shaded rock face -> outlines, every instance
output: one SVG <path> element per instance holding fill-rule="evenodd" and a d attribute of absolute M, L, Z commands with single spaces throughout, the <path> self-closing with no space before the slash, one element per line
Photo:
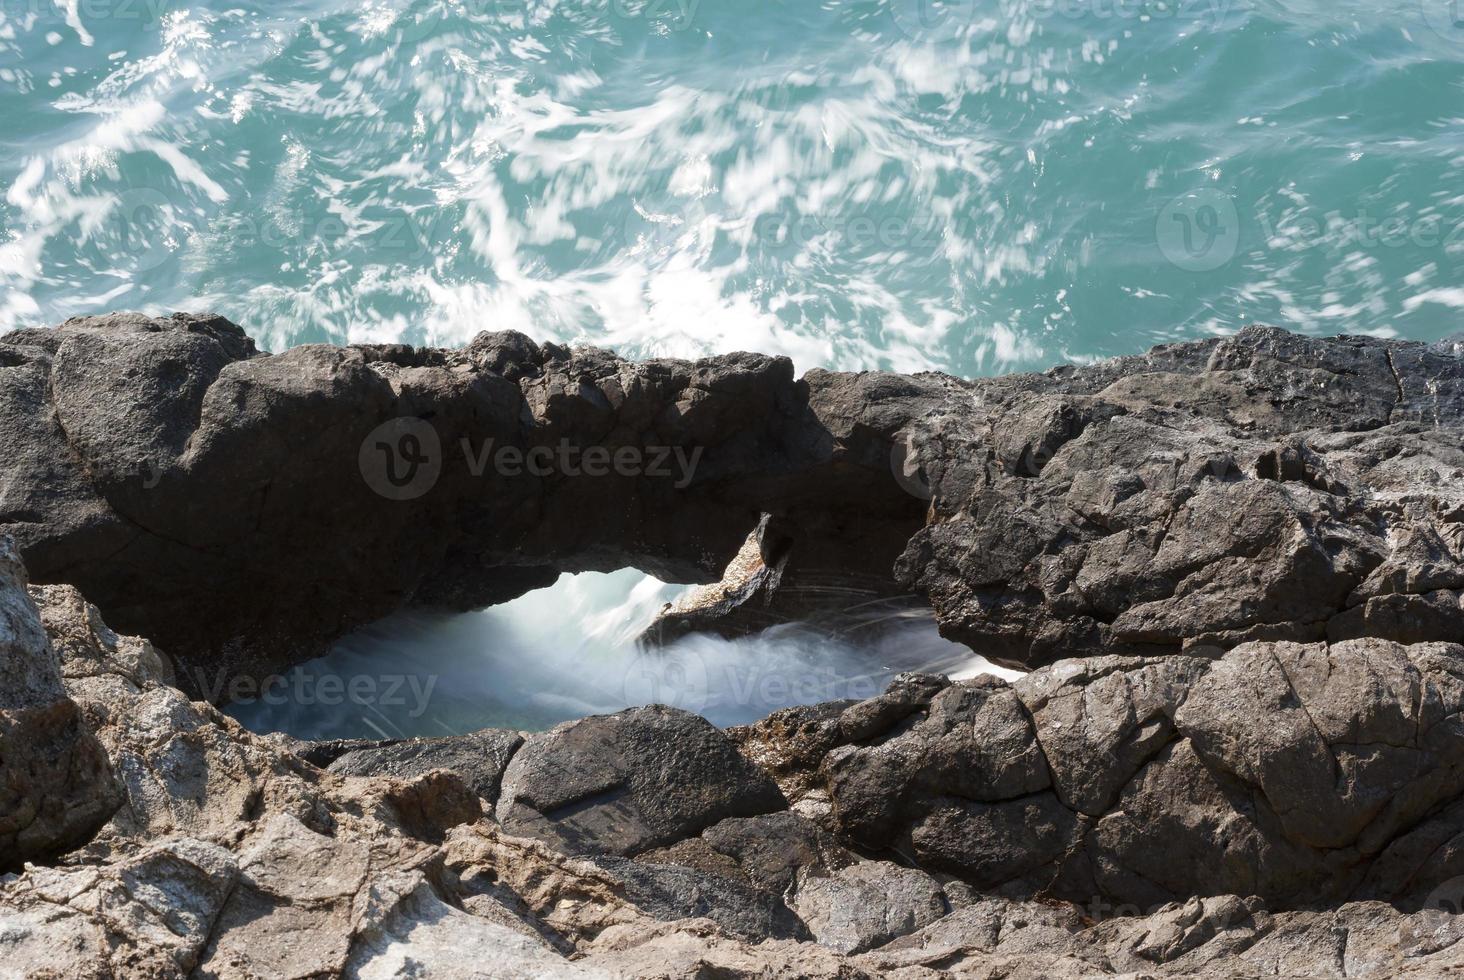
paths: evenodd
<path fill-rule="evenodd" d="M 796 508 L 808 471 L 845 468 L 786 360 L 742 353 L 699 361 L 627 362 L 604 351 L 538 345 L 519 334 L 484 334 L 460 351 L 305 346 L 274 356 L 259 354 L 241 329 L 217 317 L 117 315 L 71 320 L 52 331 L 18 331 L 0 339 L 0 422 L 17 449 L 0 462 L 0 530 L 14 534 L 36 579 L 78 585 L 122 629 L 147 635 L 177 659 L 180 684 L 214 701 L 225 700 L 236 676 L 256 679 L 320 653 L 329 640 L 408 603 L 464 609 L 482 607 L 552 583 L 560 572 L 637 567 L 671 581 L 714 581 L 757 523 L 766 500 L 784 500 Z M 922 508 L 880 470 L 869 475 L 854 464 L 854 478 L 819 496 L 821 509 L 857 508 L 871 534 L 898 522 L 877 577 L 895 589 L 889 567 Z"/>
<path fill-rule="evenodd" d="M 791 799 L 826 793 L 835 830 L 865 850 L 909 854 L 923 866 L 948 872 L 985 891 L 1147 908 L 1197 895 L 1255 894 L 1274 908 L 1299 908 L 1366 897 L 1418 908 L 1438 887 L 1464 873 L 1457 846 L 1464 795 L 1463 645 L 1439 643 L 1399 644 L 1367 638 L 1330 644 L 1247 642 L 1217 659 L 1108 657 L 1063 662 L 1009 684 L 992 678 L 949 684 L 938 678 L 905 676 L 884 697 L 820 716 L 812 709 L 794 709 L 734 734 L 754 758 L 772 761 Z"/>
<path fill-rule="evenodd" d="M 9 539 L 0 535 L 0 870 L 16 870 L 26 861 L 46 862 L 87 842 L 117 808 L 122 798 L 107 757 L 62 684 L 61 662 L 44 629 L 39 612 L 27 593 L 25 572 Z"/>
<path fill-rule="evenodd" d="M 1003 663 L 1033 666 L 1094 652 L 1147 656 L 1261 640 L 1320 641 L 1372 636 L 1406 643 L 1458 639 L 1464 629 L 1464 363 L 1455 344 L 1305 338 L 1266 327 L 1079 368 L 992 379 L 813 372 L 796 381 L 788 360 L 741 353 L 696 361 L 627 362 L 605 351 L 539 345 L 516 333 L 483 334 L 461 350 L 308 346 L 264 356 L 239 328 L 216 316 L 115 314 L 0 337 L 0 423 L 15 449 L 0 461 L 0 529 L 13 534 L 38 581 L 76 584 L 123 629 L 151 636 L 179 662 L 179 683 L 218 702 L 237 676 L 257 678 L 316 654 L 339 634 L 408 604 L 479 608 L 551 583 L 559 572 L 637 567 L 671 581 L 715 582 L 755 531 L 755 554 L 704 608 L 668 618 L 659 635 L 704 628 L 734 633 L 878 598 L 915 595 L 931 602 L 944 633 Z"/>

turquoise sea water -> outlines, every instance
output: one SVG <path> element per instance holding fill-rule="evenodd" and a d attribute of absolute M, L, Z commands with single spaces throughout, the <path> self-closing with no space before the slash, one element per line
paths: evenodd
<path fill-rule="evenodd" d="M 460 344 L 482 329 L 518 328 L 540 338 L 599 343 L 633 356 L 753 349 L 791 355 L 799 367 L 942 369 L 972 375 L 1082 361 L 1265 321 L 1309 332 L 1442 338 L 1464 322 L 1464 0 L 728 0 L 288 0 L 271 4 L 173 0 L 0 0 L 0 330 L 113 309 L 215 309 L 242 324 L 269 350 L 317 340 Z M 296 699 L 235 709 L 253 726 L 325 735 L 455 730 L 493 722 L 531 725 L 660 695 L 672 675 L 723 722 L 833 690 L 710 682 L 738 662 L 764 680 L 808 677 L 820 646 L 794 631 L 738 647 L 700 648 L 651 684 L 624 638 L 665 586 L 627 574 L 566 580 L 551 593 L 456 622 L 393 621 L 348 642 L 313 670 L 368 677 L 410 660 L 448 679 L 425 715 L 373 705 L 351 721 Z M 839 679 L 953 661 L 926 624 L 902 650 L 831 647 Z M 545 627 L 544 603 L 573 611 L 574 636 Z"/>
<path fill-rule="evenodd" d="M 482 328 L 517 327 L 542 337 L 600 342 L 634 355 L 752 348 L 791 354 L 800 366 L 926 368 L 985 373 L 1129 351 L 1261 320 L 1305 330 L 1438 337 L 1458 328 L 1464 303 L 1464 8 L 1455 0 L 723 0 L 289 0 L 270 4 L 177 0 L 0 0 L 0 328 L 115 308 L 213 308 L 239 321 L 271 350 L 304 341 L 387 340 L 456 344 Z"/>

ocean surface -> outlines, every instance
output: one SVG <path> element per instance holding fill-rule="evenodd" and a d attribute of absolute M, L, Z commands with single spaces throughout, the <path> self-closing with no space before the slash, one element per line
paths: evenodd
<path fill-rule="evenodd" d="M 788 354 L 797 365 L 985 374 L 1080 362 L 1265 321 L 1303 331 L 1439 339 L 1464 325 L 1464 3 L 1459 0 L 738 0 L 284 0 L 267 4 L 170 0 L 0 0 L 0 330 L 115 309 L 216 310 L 242 324 L 268 350 L 317 341 L 459 344 L 485 328 L 612 347 L 629 356 L 699 354 L 743 349 Z M 440 680 L 423 713 L 371 701 L 368 711 L 339 711 L 293 682 L 283 703 L 237 706 L 247 724 L 311 734 L 437 733 L 501 721 L 527 727 L 665 695 L 665 658 L 643 684 L 643 656 L 624 640 L 671 588 L 627 572 L 563 580 L 555 589 L 473 617 L 394 619 L 347 641 L 314 670 L 381 680 L 398 663 Z M 913 620 L 907 644 L 830 643 L 790 627 L 738 645 L 703 641 L 680 692 L 725 724 L 902 666 L 948 665 L 965 655 Z M 721 666 L 751 663 L 761 680 L 828 674 L 829 684 L 734 684 Z M 541 622 L 573 608 L 570 628 Z"/>

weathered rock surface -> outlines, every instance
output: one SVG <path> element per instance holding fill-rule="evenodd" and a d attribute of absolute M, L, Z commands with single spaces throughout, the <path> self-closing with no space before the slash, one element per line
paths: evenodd
<path fill-rule="evenodd" d="M 1456 837 L 1464 790 L 1464 645 L 1437 643 L 1401 644 L 1371 639 L 1311 644 L 1253 641 L 1212 660 L 1183 656 L 1068 660 L 1008 683 L 993 678 L 950 684 L 939 678 L 904 677 L 884 697 L 823 715 L 797 707 L 735 734 L 753 758 L 770 762 L 790 798 L 826 796 L 836 831 L 867 851 L 912 855 L 922 866 L 951 873 L 984 891 L 1148 907 L 1197 895 L 1254 894 L 1274 908 L 1297 908 L 1358 898 L 1381 899 L 1416 908 L 1439 886 L 1464 874 Z"/>
<path fill-rule="evenodd" d="M 606 352 L 539 345 L 516 333 L 485 334 L 459 351 L 304 346 L 274 356 L 258 354 L 241 329 L 217 317 L 116 315 L 70 321 L 53 331 L 22 331 L 0 338 L 0 422 L 17 449 L 0 462 L 0 531 L 14 534 L 36 580 L 77 585 L 123 630 L 147 635 L 174 656 L 187 689 L 219 701 L 239 674 L 257 679 L 320 652 L 325 642 L 407 603 L 467 609 L 488 605 L 552 583 L 560 572 L 636 566 L 670 580 L 714 581 L 760 518 L 757 496 L 738 489 L 743 483 L 777 481 L 806 436 L 807 399 L 787 360 L 742 353 L 703 361 L 626 362 Z M 918 508 L 891 483 L 882 506 L 918 523 Z"/>
<path fill-rule="evenodd" d="M 635 566 L 672 581 L 715 582 L 755 530 L 757 551 L 702 608 L 670 616 L 660 632 L 713 628 L 737 632 L 877 597 L 917 594 L 932 602 L 943 632 L 1006 664 L 1037 665 L 1094 653 L 1150 656 L 1256 640 L 1458 640 L 1464 630 L 1464 369 L 1457 345 L 1353 338 L 1311 339 L 1264 327 L 1084 367 L 991 379 L 814 372 L 796 381 L 788 360 L 748 354 L 635 364 L 600 350 L 541 346 L 516 333 L 482 334 L 462 350 L 309 346 L 260 355 L 240 329 L 219 317 L 115 314 L 0 337 L 0 423 L 14 448 L 0 463 L 0 530 L 15 535 L 37 581 L 76 584 L 121 628 L 149 636 L 176 659 L 186 688 L 220 701 L 236 675 L 258 678 L 317 653 L 333 637 L 406 604 L 478 608 L 550 583 L 559 572 Z"/>
<path fill-rule="evenodd" d="M 488 729 L 466 735 L 447 738 L 424 738 L 410 739 L 348 750 L 327 763 L 328 771 L 342 775 L 383 776 L 411 780 L 437 769 L 450 770 L 460 777 L 470 789 L 490 805 L 496 804 L 504 771 L 513 755 L 523 743 L 523 736 L 516 732 L 494 729 Z"/>
<path fill-rule="evenodd" d="M 0 977 L 955 977 L 1434 977 L 1464 970 L 1464 378 L 1457 344 L 1305 339 L 1266 328 L 1083 368 L 983 381 L 816 372 L 796 382 L 786 362 L 751 355 L 633 365 L 600 351 L 541 347 L 516 334 L 484 334 L 462 351 L 311 347 L 267 357 L 221 318 L 119 316 L 0 339 L 0 426 L 15 448 L 0 464 L 0 530 L 15 534 L 41 585 L 0 545 L 0 855 L 20 872 L 0 879 Z M 489 731 L 454 738 L 312 745 L 251 734 L 174 684 L 204 695 L 310 655 L 340 631 L 408 602 L 471 607 L 505 599 L 570 570 L 634 564 L 668 578 L 714 580 L 755 530 L 738 581 L 664 626 L 744 630 L 818 609 L 836 571 L 863 600 L 914 589 L 931 599 L 945 632 L 1003 660 L 1045 666 L 1013 683 L 904 675 L 877 699 L 793 708 L 729 733 L 674 708 L 644 707 L 531 735 Z M 691 477 L 474 474 L 463 440 L 516 447 L 676 448 L 701 454 Z M 435 483 L 417 498 L 370 466 L 381 424 L 388 451 L 439 445 Z M 161 642 L 112 633 L 104 618 Z"/>
<path fill-rule="evenodd" d="M 112 977 L 789 978 L 940 980 L 960 976 L 1435 977 L 1464 969 L 1464 921 L 1454 839 L 1464 827 L 1454 763 L 1464 650 L 1445 644 L 1244 645 L 1219 658 L 1103 659 L 1048 668 L 1012 685 L 908 676 L 874 701 L 799 709 L 801 726 L 779 718 L 732 734 L 771 768 L 799 803 L 825 792 L 829 826 L 789 810 L 769 780 L 704 721 L 669 709 L 647 709 L 579 722 L 523 741 L 503 732 L 329 751 L 349 776 L 304 762 L 311 749 L 280 736 L 258 737 L 168 684 L 169 664 L 147 641 L 115 634 L 73 587 L 25 587 L 17 569 L 0 582 L 0 605 L 31 633 L 7 664 L 47 660 L 119 773 L 125 802 L 89 843 L 58 861 L 0 879 L 0 977 Z M 1146 911 L 1113 907 L 1113 880 L 1208 890 L 1217 859 L 1201 846 L 1226 827 L 1231 839 L 1292 855 L 1347 851 L 1362 863 L 1340 870 L 1359 896 L 1431 892 L 1420 912 L 1370 900 L 1294 912 L 1235 894 L 1189 895 Z M 1081 904 L 1057 902 L 980 893 L 970 872 L 1003 860 L 1032 869 L 1047 832 L 1038 818 L 1031 831 L 971 816 L 1007 807 L 1007 797 L 1094 827 L 1085 846 L 1128 856 Z M 848 849 L 881 821 L 851 819 L 846 793 L 861 758 L 884 747 L 907 767 L 869 766 L 890 792 L 897 836 L 937 783 L 950 792 L 939 805 L 967 808 L 944 837 L 927 833 L 898 862 Z M 590 787 L 596 766 L 611 772 L 629 829 L 605 819 L 605 845 L 586 847 L 595 824 L 574 820 L 604 803 L 601 788 L 519 837 L 484 811 L 470 781 L 495 772 L 509 753 L 497 804 L 509 812 L 562 786 Z M 1216 811 L 1204 781 L 1250 788 L 1251 812 Z M 1218 869 L 1223 888 L 1249 861 L 1256 876 L 1284 862 L 1249 852 Z M 1336 780 L 1307 766 L 1320 745 L 1336 760 Z M 1106 820 L 1135 819 L 1095 845 Z M 1149 775 L 1186 751 L 1191 760 L 1169 774 Z"/>
<path fill-rule="evenodd" d="M 120 804 L 121 796 L 105 753 L 83 721 L 80 710 L 63 687 L 60 660 L 45 631 L 38 611 L 27 593 L 25 572 L 10 540 L 0 535 L 0 870 L 14 870 L 27 861 L 47 861 L 86 842 Z"/>
<path fill-rule="evenodd" d="M 630 856 L 682 840 L 726 818 L 754 816 L 786 808 L 787 804 L 773 780 L 745 759 L 725 736 L 704 719 L 681 710 L 656 705 L 565 723 L 546 733 L 530 736 L 508 764 L 496 810 L 497 820 L 511 833 L 543 839 L 568 853 Z"/>
<path fill-rule="evenodd" d="M 900 577 L 931 598 L 944 632 L 992 655 L 1033 665 L 1096 652 L 1147 654 L 1262 639 L 1306 641 L 1368 636 L 1411 642 L 1460 638 L 1464 486 L 1464 364 L 1449 347 L 1348 338 L 1316 341 L 1273 329 L 1250 328 L 1232 338 L 1170 346 L 1085 368 L 958 385 L 982 405 L 975 413 L 954 403 L 911 435 L 915 457 L 931 479 L 932 515 L 900 559 Z"/>

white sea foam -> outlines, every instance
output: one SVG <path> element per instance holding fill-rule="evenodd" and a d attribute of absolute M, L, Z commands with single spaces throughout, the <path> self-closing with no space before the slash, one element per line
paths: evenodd
<path fill-rule="evenodd" d="M 257 730 L 282 730 L 303 738 L 445 735 L 485 727 L 543 728 L 564 720 L 654 702 L 698 712 L 720 725 L 748 723 L 787 705 L 873 697 L 900 671 L 917 670 L 964 678 L 988 671 L 1014 678 L 1015 672 L 995 668 L 963 646 L 940 638 L 929 615 L 905 610 L 867 636 L 873 615 L 851 613 L 843 638 L 795 625 L 775 627 L 757 636 L 733 640 L 704 635 L 685 638 L 664 649 L 639 649 L 634 639 L 679 590 L 634 571 L 563 576 L 557 584 L 500 607 L 462 617 L 403 613 L 339 642 L 330 655 L 297 668 L 270 687 L 268 698 L 252 696 L 228 710 Z M 334 684 L 326 678 L 341 678 L 333 704 L 320 696 Z M 351 682 L 358 684 L 359 697 L 348 693 Z"/>

